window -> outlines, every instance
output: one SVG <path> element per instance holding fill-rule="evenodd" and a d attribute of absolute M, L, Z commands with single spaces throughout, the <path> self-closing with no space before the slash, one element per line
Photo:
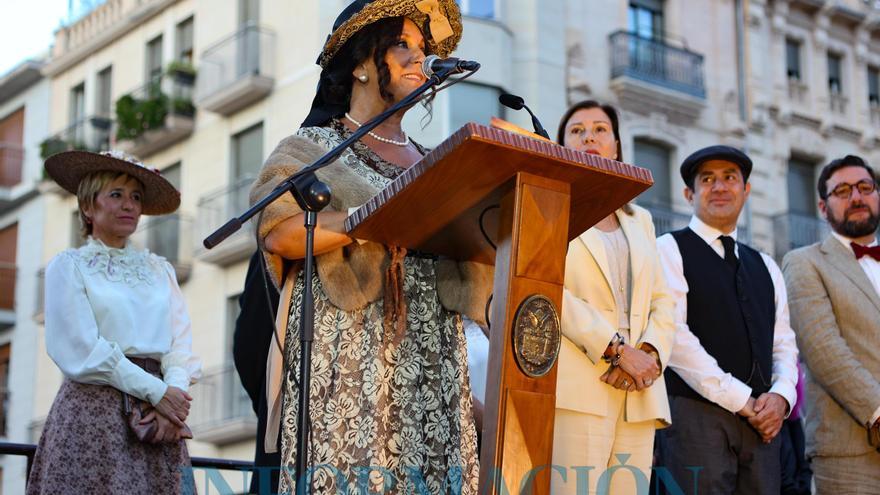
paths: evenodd
<path fill-rule="evenodd" d="M 233 136 L 233 155 L 234 178 L 250 177 L 253 178 L 258 174 L 262 164 L 262 150 L 263 134 L 262 123 L 259 123 Z"/>
<path fill-rule="evenodd" d="M 81 83 L 73 88 L 72 88 L 70 96 L 69 121 L 69 125 L 74 125 L 82 121 L 85 117 L 85 83 Z"/>
<path fill-rule="evenodd" d="M 499 103 L 498 99 L 502 91 L 498 88 L 486 85 L 463 82 L 449 88 L 449 95 L 450 109 L 449 118 L 450 132 L 453 132 L 468 122 L 474 122 L 486 124 L 492 116 L 504 118 L 504 107 Z"/>
<path fill-rule="evenodd" d="M 817 205 L 815 187 L 815 167 L 813 163 L 808 162 L 792 158 L 788 162 L 787 185 L 789 212 L 812 217 L 816 216 Z"/>
<path fill-rule="evenodd" d="M 108 66 L 97 74 L 97 115 L 104 117 L 108 117 L 111 115 L 112 103 L 112 66 Z"/>
<path fill-rule="evenodd" d="M 629 31 L 643 38 L 652 39 L 663 39 L 664 26 L 663 17 L 663 4 L 662 0 L 631 0 L 628 9 L 628 25 Z"/>
<path fill-rule="evenodd" d="M 463 14 L 476 17 L 495 18 L 495 0 L 457 0 L 457 2 L 460 6 Z"/>
<path fill-rule="evenodd" d="M 164 257 L 173 265 L 179 261 L 180 233 L 180 216 L 175 214 L 153 217 L 149 219 L 150 224 L 148 228 L 147 247 L 150 251 Z M 162 170 L 162 176 L 180 191 L 181 189 L 181 164 L 178 162 Z"/>
<path fill-rule="evenodd" d="M 842 88 L 842 59 L 840 55 L 829 53 L 828 56 L 828 85 L 830 94 L 835 95 L 839 95 L 843 93 Z"/>
<path fill-rule="evenodd" d="M 145 73 L 147 84 L 160 78 L 163 72 L 163 63 L 162 59 L 163 43 L 162 36 L 160 35 L 147 43 L 146 50 L 146 68 Z"/>
<path fill-rule="evenodd" d="M 23 134 L 25 115 L 25 107 L 16 110 L 0 119 L 0 187 L 11 187 L 21 182 L 24 156 L 23 141 Z"/>
<path fill-rule="evenodd" d="M 7 434 L 7 420 L 9 409 L 9 391 L 8 387 L 9 383 L 8 379 L 9 375 L 11 348 L 11 344 L 7 343 L 0 346 L 0 437 L 5 437 Z"/>
<path fill-rule="evenodd" d="M 262 165 L 263 157 L 263 133 L 262 122 L 232 136 L 232 154 L 233 180 L 237 186 L 233 201 L 229 204 L 232 209 L 229 216 L 243 212 L 249 205 L 248 191 L 253 180 L 257 176 Z"/>
<path fill-rule="evenodd" d="M 800 81 L 802 78 L 800 56 L 801 44 L 797 41 L 790 39 L 786 39 L 786 71 L 788 79 Z"/>
<path fill-rule="evenodd" d="M 0 230 L 0 310 L 14 311 L 15 307 L 16 267 L 17 240 L 17 223 Z M 0 386 L 4 385 L 0 382 Z"/>
<path fill-rule="evenodd" d="M 190 17 L 178 24 L 176 30 L 176 56 L 177 60 L 191 64 L 192 64 L 194 59 L 193 54 L 194 22 L 194 17 Z"/>
<path fill-rule="evenodd" d="M 648 169 L 653 173 L 654 185 L 638 196 L 637 201 L 640 205 L 671 207 L 670 156 L 669 148 L 655 142 L 644 139 L 635 139 L 633 163 L 638 166 Z"/>
<path fill-rule="evenodd" d="M 871 107 L 876 107 L 880 106 L 880 68 L 869 66 L 867 71 L 868 87 L 868 100 Z"/>

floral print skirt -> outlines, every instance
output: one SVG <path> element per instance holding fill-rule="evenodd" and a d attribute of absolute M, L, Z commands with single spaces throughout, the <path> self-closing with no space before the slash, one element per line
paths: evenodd
<path fill-rule="evenodd" d="M 476 493 L 479 473 L 477 445 L 467 367 L 466 343 L 460 316 L 442 307 L 437 296 L 434 260 L 407 256 L 404 261 L 403 291 L 407 309 L 407 328 L 399 334 L 383 325 L 383 303 L 381 299 L 359 310 L 347 312 L 335 307 L 327 298 L 317 275 L 312 279 L 315 298 L 315 337 L 312 354 L 310 408 L 311 429 L 308 466 L 309 493 L 347 494 L 384 492 L 409 494 Z M 295 481 L 299 362 L 299 319 L 304 277 L 300 274 L 292 295 L 286 339 L 286 373 L 282 420 L 282 460 L 281 493 L 296 493 Z"/>
<path fill-rule="evenodd" d="M 123 414 L 121 392 L 112 387 L 79 383 L 65 379 L 55 399 L 43 429 L 28 482 L 27 494 L 141 494 L 145 495 L 166 494 L 196 494 L 188 452 L 184 440 L 174 444 L 149 444 L 141 442 L 130 432 Z"/>

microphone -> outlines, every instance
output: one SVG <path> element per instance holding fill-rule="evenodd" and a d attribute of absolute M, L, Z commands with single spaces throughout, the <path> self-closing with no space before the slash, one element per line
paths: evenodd
<path fill-rule="evenodd" d="M 499 96 L 499 102 L 503 105 L 514 110 L 522 110 L 524 107 L 531 116 L 531 118 L 535 132 L 549 140 L 550 138 L 547 132 L 538 119 L 528 106 L 526 106 L 522 97 L 511 94 L 505 93 Z"/>
<path fill-rule="evenodd" d="M 422 71 L 425 77 L 429 79 L 436 74 L 440 77 L 444 77 L 454 73 L 473 72 L 480 68 L 480 64 L 474 61 L 464 60 L 452 57 L 443 59 L 435 55 L 428 55 L 422 63 Z"/>

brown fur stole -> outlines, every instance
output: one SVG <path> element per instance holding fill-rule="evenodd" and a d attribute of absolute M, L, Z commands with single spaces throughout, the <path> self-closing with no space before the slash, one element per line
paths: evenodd
<path fill-rule="evenodd" d="M 388 251 L 384 246 L 371 242 L 356 242 L 339 249 L 317 256 L 317 271 L 325 292 L 334 305 L 346 311 L 356 310 L 382 298 L 388 273 L 390 261 Z M 464 314 L 480 324 L 485 324 L 485 305 L 492 290 L 494 267 L 477 263 L 442 260 L 437 263 L 437 288 L 440 302 L 446 309 Z M 298 136 L 289 136 L 281 141 L 267 160 L 250 192 L 251 204 L 267 194 L 280 182 L 324 154 L 327 150 L 310 139 Z M 329 185 L 332 191 L 332 201 L 327 211 L 344 211 L 363 204 L 380 191 L 338 159 L 317 173 L 318 178 Z M 289 265 L 289 276 L 296 276 L 301 266 L 301 261 L 291 262 L 265 250 L 264 240 L 270 231 L 282 222 L 303 212 L 290 194 L 285 194 L 268 206 L 259 219 L 258 242 L 267 264 L 272 281 L 279 288 L 282 284 L 282 274 Z M 400 311 L 399 304 L 393 304 L 394 308 L 385 308 Z"/>

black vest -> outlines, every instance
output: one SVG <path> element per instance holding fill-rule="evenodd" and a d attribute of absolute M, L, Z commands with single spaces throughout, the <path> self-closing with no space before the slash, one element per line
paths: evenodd
<path fill-rule="evenodd" d="M 683 273 L 688 284 L 687 303 L 687 325 L 707 352 L 716 359 L 721 368 L 752 388 L 754 398 L 770 389 L 772 375 L 772 354 L 775 319 L 775 292 L 771 276 L 759 252 L 738 242 L 739 265 L 735 270 L 701 238 L 688 227 L 671 234 L 677 243 L 683 260 Z M 706 400 L 690 387 L 672 369 L 667 369 L 665 376 L 668 394 Z"/>

